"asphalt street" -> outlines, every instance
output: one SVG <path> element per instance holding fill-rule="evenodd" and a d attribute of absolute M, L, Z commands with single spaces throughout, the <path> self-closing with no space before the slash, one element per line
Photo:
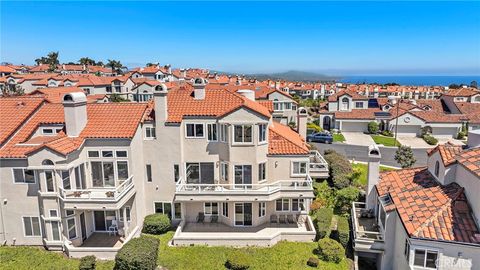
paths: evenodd
<path fill-rule="evenodd" d="M 321 143 L 310 143 L 313 145 L 322 153 L 327 149 L 332 149 L 339 153 L 345 155 L 349 160 L 353 160 L 353 159 L 357 161 L 368 162 L 367 151 L 368 153 L 368 146 L 357 145 L 353 145 L 342 143 L 325 144 Z M 379 146 L 382 157 L 381 162 L 382 165 L 400 167 L 400 165 L 395 161 L 394 156 L 397 148 L 393 147 L 385 147 Z M 415 166 L 427 166 L 427 149 L 423 148 L 412 148 L 416 160 Z"/>

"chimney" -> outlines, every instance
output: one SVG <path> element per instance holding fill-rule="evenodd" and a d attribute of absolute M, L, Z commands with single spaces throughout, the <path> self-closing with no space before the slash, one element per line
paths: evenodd
<path fill-rule="evenodd" d="M 255 92 L 251 90 L 247 89 L 240 89 L 242 90 L 238 90 L 237 93 L 251 100 L 255 101 Z"/>
<path fill-rule="evenodd" d="M 242 83 L 240 76 L 237 76 L 236 79 L 236 83 L 237 85 L 241 85 Z"/>
<path fill-rule="evenodd" d="M 187 76 L 187 71 L 188 70 L 184 69 L 179 70 L 181 71 L 181 76 L 184 80 Z"/>
<path fill-rule="evenodd" d="M 194 99 L 198 100 L 202 100 L 205 99 L 205 92 L 206 80 L 200 77 L 196 77 L 193 84 L 194 90 Z"/>
<path fill-rule="evenodd" d="M 165 66 L 167 67 L 167 72 L 170 76 L 172 73 L 171 65 L 169 64 Z"/>
<path fill-rule="evenodd" d="M 86 95 L 82 92 L 76 92 L 72 93 L 65 94 L 63 98 L 64 114 L 66 130 L 67 137 L 78 137 L 79 135 L 86 125 L 87 121 L 87 100 Z"/>
<path fill-rule="evenodd" d="M 280 86 L 280 82 L 279 81 L 275 81 L 275 89 L 278 90 L 279 90 Z"/>
<path fill-rule="evenodd" d="M 368 149 L 368 162 L 367 181 L 368 181 L 366 193 L 366 203 L 367 209 L 374 209 L 376 200 L 375 186 L 379 180 L 379 176 L 380 164 L 381 154 L 379 149 L 377 145 L 371 145 Z"/>
<path fill-rule="evenodd" d="M 162 126 L 159 124 L 164 124 L 168 118 L 167 93 L 168 93 L 167 88 L 165 84 L 161 84 L 157 86 L 156 85 L 154 92 L 155 117 L 156 125 L 158 127 Z"/>
<path fill-rule="evenodd" d="M 306 139 L 307 129 L 307 121 L 308 115 L 307 111 L 304 107 L 300 107 L 297 111 L 297 131 L 301 136 L 304 139 Z"/>
<path fill-rule="evenodd" d="M 468 148 L 476 148 L 480 147 L 480 130 L 473 130 L 468 132 L 468 137 L 467 144 Z"/>

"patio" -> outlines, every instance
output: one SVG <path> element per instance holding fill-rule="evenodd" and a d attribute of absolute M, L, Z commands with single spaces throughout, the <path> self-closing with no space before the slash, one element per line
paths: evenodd
<path fill-rule="evenodd" d="M 119 235 L 110 235 L 107 233 L 98 233 L 96 232 L 86 239 L 80 247 L 121 247 L 123 243 L 123 237 L 117 236 Z"/>

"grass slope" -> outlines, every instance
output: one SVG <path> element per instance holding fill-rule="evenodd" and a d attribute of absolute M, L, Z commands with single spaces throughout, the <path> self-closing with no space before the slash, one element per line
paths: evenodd
<path fill-rule="evenodd" d="M 400 146 L 400 144 L 397 140 L 395 145 L 395 138 L 391 137 L 384 136 L 380 135 L 371 135 L 372 138 L 376 144 L 381 144 L 385 146 L 396 146 Z"/>
<path fill-rule="evenodd" d="M 339 133 L 338 134 L 334 134 L 332 135 L 333 137 L 333 141 L 336 142 L 344 142 L 345 140 L 345 136 L 344 138 L 343 134 Z"/>
<path fill-rule="evenodd" d="M 359 163 L 355 164 L 352 164 L 352 168 L 356 168 L 361 171 L 360 176 L 353 180 L 355 184 L 363 186 L 367 185 L 367 174 L 368 168 L 367 164 L 364 164 Z M 388 167 L 380 166 L 380 171 L 386 171 L 395 170 L 393 169 Z"/>

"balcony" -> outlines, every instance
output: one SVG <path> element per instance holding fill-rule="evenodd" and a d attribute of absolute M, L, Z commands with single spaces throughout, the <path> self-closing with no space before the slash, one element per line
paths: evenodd
<path fill-rule="evenodd" d="M 352 207 L 352 219 L 354 240 L 354 250 L 359 252 L 382 253 L 384 249 L 384 237 L 377 223 L 377 220 L 373 213 L 365 208 L 365 203 L 357 202 L 353 202 Z"/>
<path fill-rule="evenodd" d="M 64 203 L 66 209 L 72 208 L 76 208 L 80 205 L 82 209 L 97 209 L 100 207 L 105 208 L 118 209 L 129 199 L 135 194 L 133 176 L 131 176 L 116 187 L 96 188 L 73 190 L 66 190 L 60 187 L 59 190 L 59 197 Z M 97 203 L 103 203 L 100 205 Z"/>
<path fill-rule="evenodd" d="M 316 150 L 311 150 L 310 153 L 309 173 L 311 177 L 316 178 L 328 178 L 329 174 L 329 171 L 328 164 L 320 153 Z"/>
<path fill-rule="evenodd" d="M 218 201 L 232 200 L 245 201 L 254 201 L 259 199 L 266 200 L 274 200 L 283 197 L 289 197 L 289 193 L 293 195 L 290 197 L 297 197 L 312 198 L 314 197 L 313 193 L 312 180 L 308 175 L 305 180 L 282 180 L 271 183 L 257 184 L 222 184 L 218 183 L 212 184 L 191 184 L 187 183 L 182 179 L 177 183 L 175 196 L 175 200 L 180 202 L 183 201 L 201 200 Z"/>

